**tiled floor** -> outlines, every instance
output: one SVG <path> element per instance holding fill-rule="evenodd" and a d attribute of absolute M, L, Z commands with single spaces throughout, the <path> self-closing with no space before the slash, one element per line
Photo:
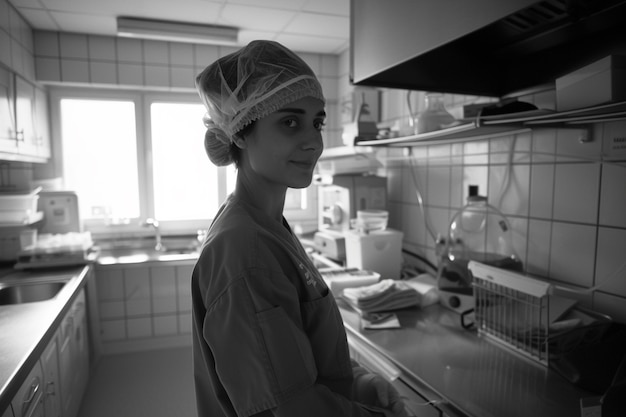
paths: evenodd
<path fill-rule="evenodd" d="M 191 347 L 171 349 L 103 356 L 93 372 L 78 417 L 197 417 L 193 381 Z"/>

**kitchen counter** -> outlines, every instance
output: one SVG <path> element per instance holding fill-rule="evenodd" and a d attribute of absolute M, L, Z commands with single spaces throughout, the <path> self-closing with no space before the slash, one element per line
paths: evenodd
<path fill-rule="evenodd" d="M 578 388 L 548 368 L 510 351 L 485 338 L 478 336 L 475 331 L 462 328 L 459 315 L 438 305 L 434 305 L 421 309 L 407 309 L 396 312 L 403 328 L 380 330 L 361 330 L 359 314 L 339 300 L 340 309 L 349 337 L 353 336 L 378 352 L 401 370 L 401 380 L 428 399 L 435 401 L 438 408 L 451 417 L 461 416 L 480 417 L 530 417 L 580 416 L 579 398 L 595 395 Z"/>
<path fill-rule="evenodd" d="M 89 270 L 89 266 L 71 267 L 50 269 L 43 271 L 15 271 L 5 275 L 0 278 L 2 282 L 15 280 L 61 278 L 69 280 L 60 292 L 52 299 L 43 301 L 11 305 L 0 305 L 0 411 L 5 410 L 15 394 L 53 336 L 63 317 L 82 287 L 86 285 Z"/>

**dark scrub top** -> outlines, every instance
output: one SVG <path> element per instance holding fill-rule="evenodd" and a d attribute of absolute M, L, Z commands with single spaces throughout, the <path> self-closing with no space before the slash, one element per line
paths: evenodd
<path fill-rule="evenodd" d="M 384 414 L 351 400 L 353 377 L 345 331 L 335 300 L 284 219 L 282 225 L 262 212 L 231 195 L 220 209 L 211 227 L 192 276 L 193 318 L 193 354 L 198 417 L 247 416 L 371 416 Z"/>

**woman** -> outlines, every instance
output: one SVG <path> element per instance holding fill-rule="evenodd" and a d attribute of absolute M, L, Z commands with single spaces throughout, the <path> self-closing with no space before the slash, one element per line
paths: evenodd
<path fill-rule="evenodd" d="M 236 186 L 215 217 L 192 276 L 194 365 L 198 411 L 200 417 L 237 416 L 389 416 L 404 415 L 404 407 L 395 390 L 384 380 L 359 368 L 353 371 L 341 317 L 331 294 L 282 215 L 287 188 L 303 188 L 310 185 L 314 168 L 323 148 L 321 133 L 325 117 L 322 89 L 312 70 L 296 55 L 276 42 L 255 41 L 210 65 L 196 78 L 196 86 L 207 109 L 205 147 L 211 161 L 217 165 L 235 164 L 238 170 Z"/>

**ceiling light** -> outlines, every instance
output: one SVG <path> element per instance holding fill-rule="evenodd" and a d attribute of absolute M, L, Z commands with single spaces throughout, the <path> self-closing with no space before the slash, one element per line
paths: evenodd
<path fill-rule="evenodd" d="M 228 44 L 233 45 L 237 43 L 238 37 L 238 29 L 233 27 L 178 22 L 142 19 L 125 17 L 117 17 L 117 32 L 119 36 L 137 38 L 168 41 L 213 44 Z"/>

